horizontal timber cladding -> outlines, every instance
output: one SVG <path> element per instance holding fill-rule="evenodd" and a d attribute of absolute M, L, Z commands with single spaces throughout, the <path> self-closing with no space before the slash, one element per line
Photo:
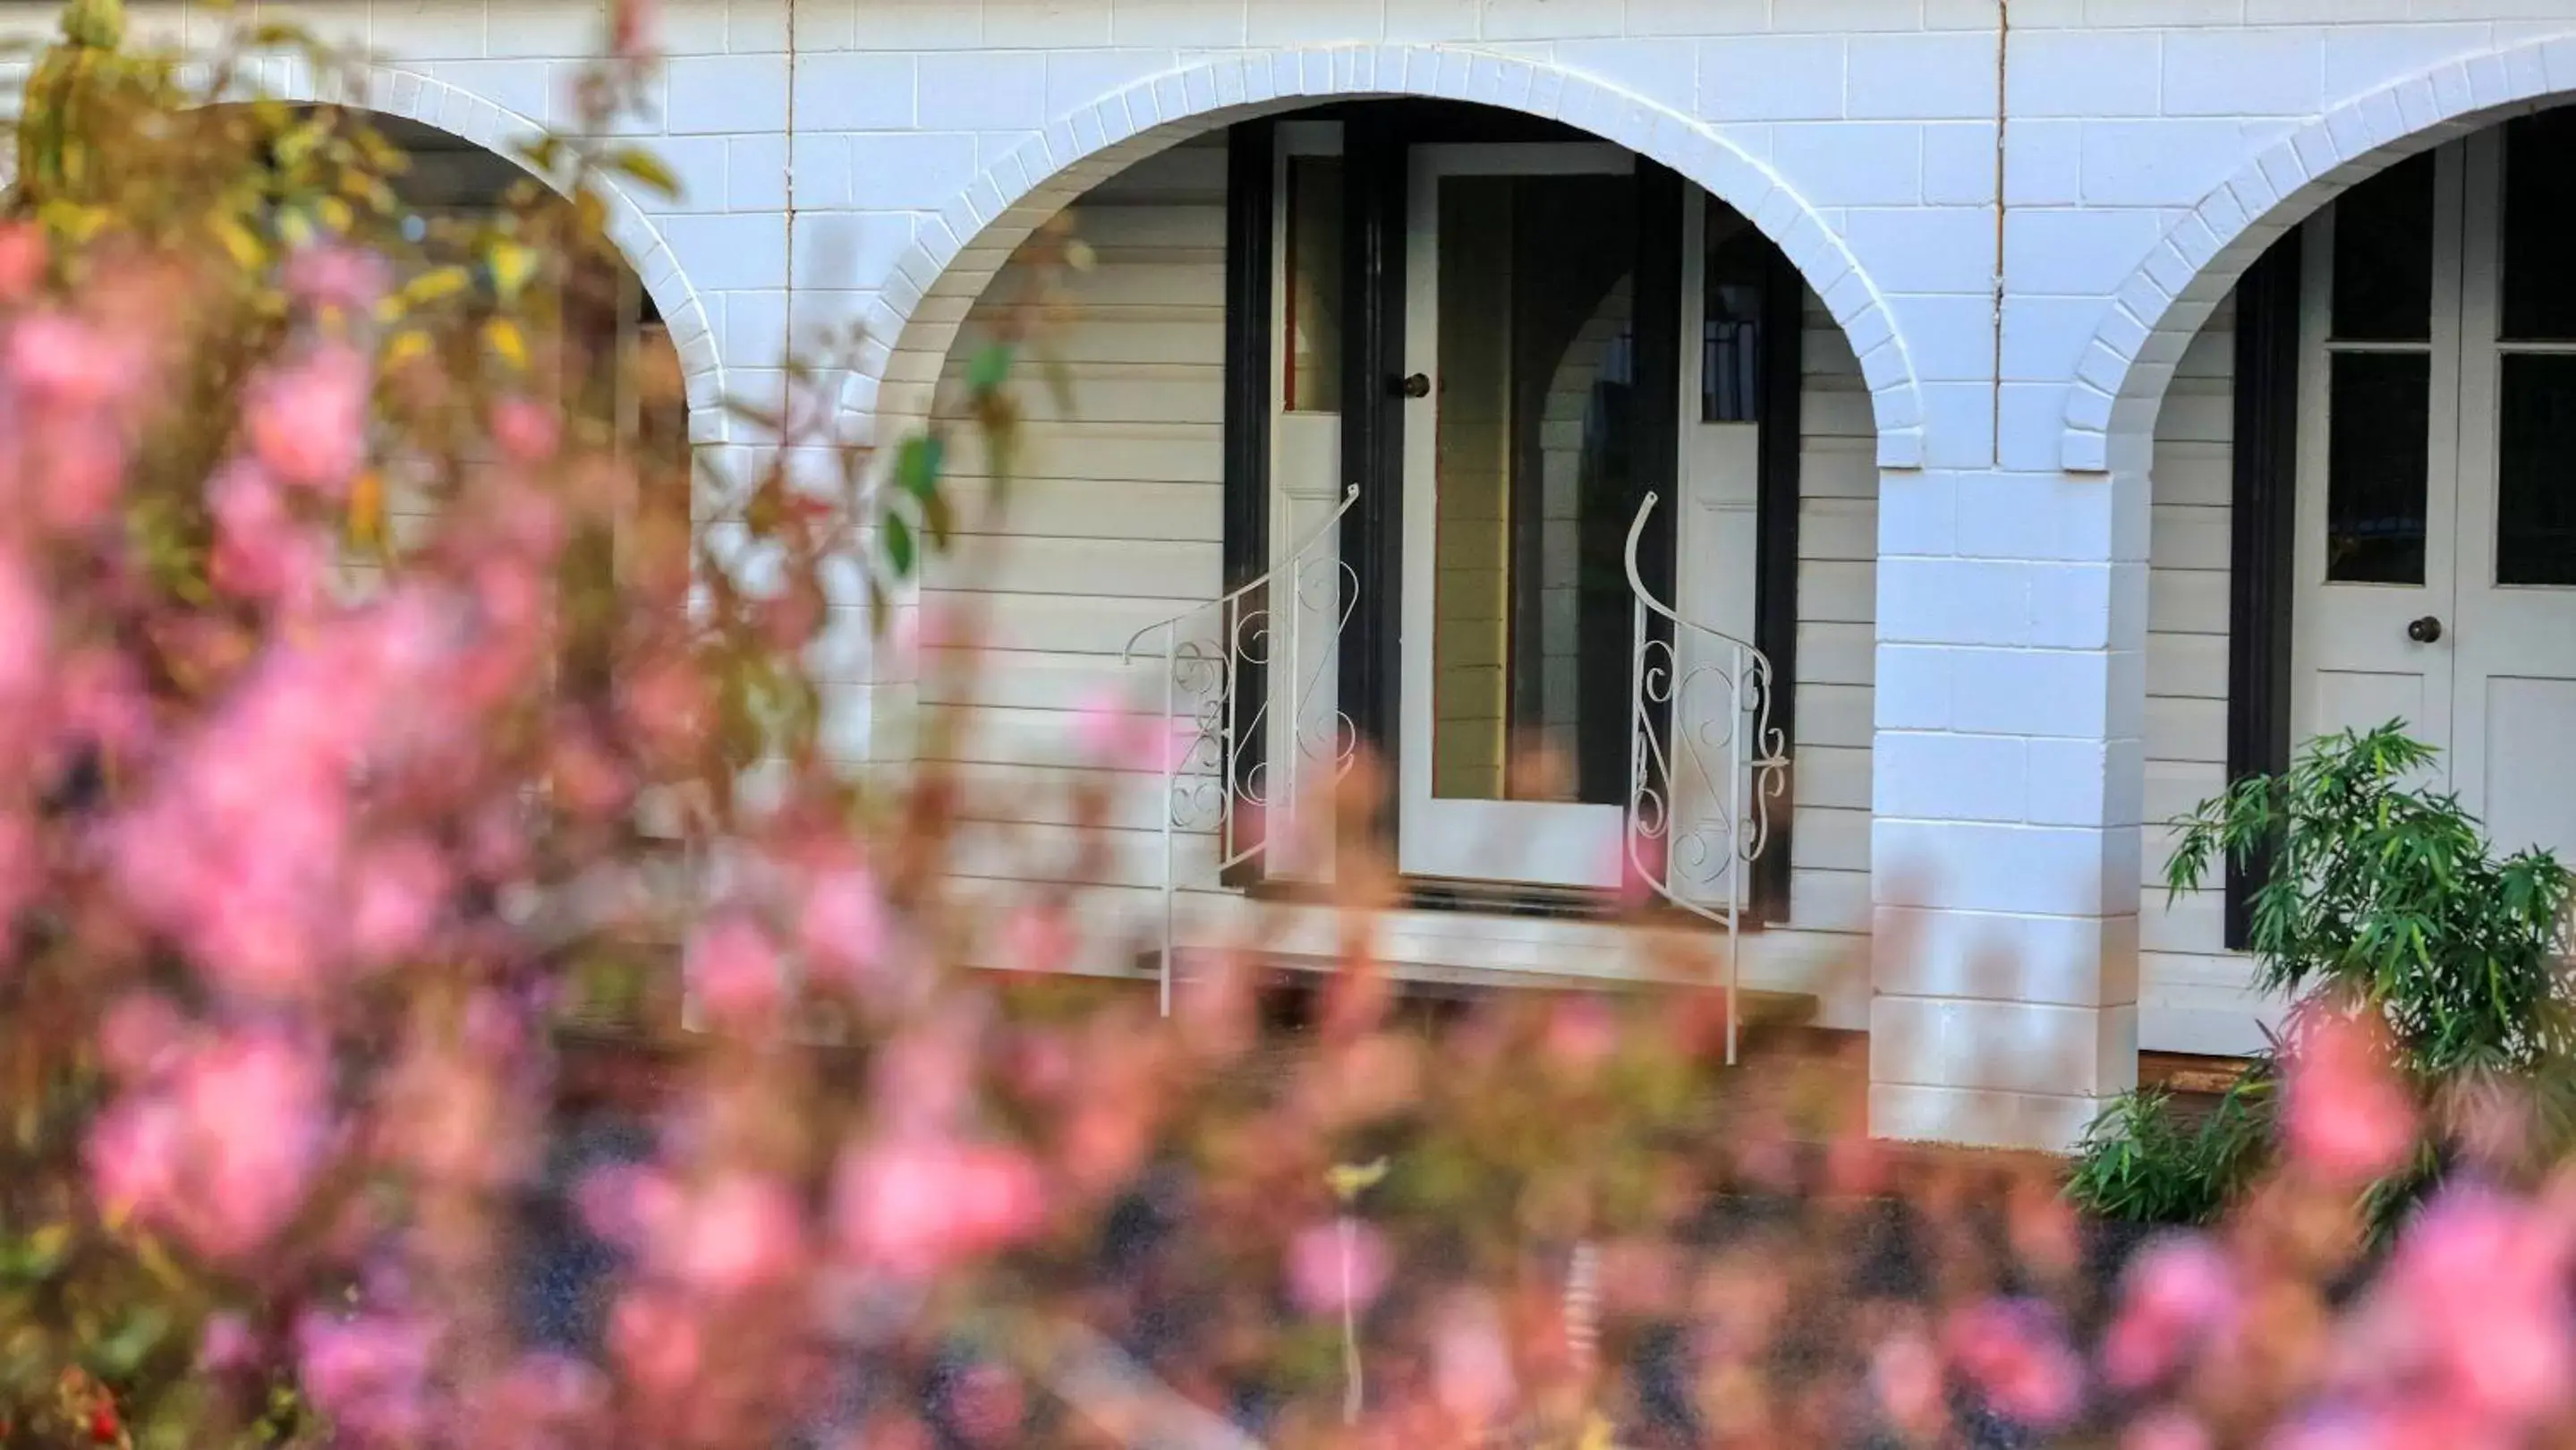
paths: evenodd
<path fill-rule="evenodd" d="M 1014 387 L 1027 419 L 1003 511 L 985 511 L 997 489 L 981 447 L 962 434 L 951 481 L 964 531 L 954 555 L 933 562 L 924 596 L 923 704 L 955 710 L 954 728 L 927 735 L 926 747 L 956 767 L 971 828 L 957 865 L 967 877 L 1158 886 L 1164 803 L 1157 778 L 1085 759 L 1080 712 L 1108 697 L 1159 701 L 1159 677 L 1149 664 L 1121 667 L 1120 650 L 1137 630 L 1217 595 L 1227 580 L 1225 488 L 1226 146 L 1222 134 L 1162 152 L 1112 177 L 1074 203 L 1071 228 L 1097 255 L 1092 270 L 1062 276 L 1036 359 Z M 1869 396 L 1842 333 L 1811 293 L 1803 299 L 1794 829 L 1789 874 L 1791 927 L 1859 933 L 1868 927 L 1871 692 L 1877 477 Z M 1035 285 L 1035 267 L 1014 260 L 978 300 L 944 370 L 952 393 L 982 336 Z M 1184 887 L 1216 887 L 1215 838 L 1185 831 L 1179 858 Z M 1103 842 L 1084 850 L 1074 787 L 1098 786 Z M 970 628 L 984 648 L 970 668 L 949 643 Z"/>
<path fill-rule="evenodd" d="M 2227 951 L 2224 893 L 2214 879 L 2207 888 L 2169 898 L 2163 880 L 2174 833 L 2163 824 L 2224 789 L 2228 778 L 2231 533 L 2236 397 L 2237 307 L 2232 297 L 2215 311 L 2184 353 L 2157 420 L 2151 469 L 2152 509 L 2146 684 L 2143 878 L 2140 905 L 2141 1045 L 2152 1050 L 2234 1052 L 2260 1046 L 2247 958 Z"/>

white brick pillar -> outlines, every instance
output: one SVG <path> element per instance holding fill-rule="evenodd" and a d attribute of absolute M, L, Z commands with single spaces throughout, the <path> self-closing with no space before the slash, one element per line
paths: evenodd
<path fill-rule="evenodd" d="M 2114 475 L 1975 470 L 1882 475 L 1874 758 L 1871 1130 L 1881 1136 L 2017 1147 L 2064 1148 L 2109 1097 L 2135 1084 L 2147 526 L 2144 459 Z"/>

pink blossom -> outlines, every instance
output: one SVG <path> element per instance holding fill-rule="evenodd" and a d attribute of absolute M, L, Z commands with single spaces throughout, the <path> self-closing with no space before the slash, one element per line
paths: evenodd
<path fill-rule="evenodd" d="M 1667 841 L 1660 835 L 1632 834 L 1621 839 L 1614 849 L 1615 859 L 1610 868 L 1619 882 L 1616 901 L 1622 909 L 1635 910 L 1648 905 L 1661 897 L 1666 873 Z"/>
<path fill-rule="evenodd" d="M 1939 1353 L 1918 1333 L 1893 1334 L 1872 1348 L 1868 1374 L 1872 1392 L 1887 1416 L 1899 1426 L 1911 1427 L 1927 1423 L 1944 1410 L 1945 1375 Z"/>
<path fill-rule="evenodd" d="M 713 1021 L 729 1027 L 746 1028 L 768 1023 L 782 1007 L 785 995 L 781 958 L 766 932 L 746 916 L 730 913 L 700 927 L 687 943 L 684 968 L 694 996 Z"/>
<path fill-rule="evenodd" d="M 491 430 L 494 441 L 505 458 L 521 464 L 541 463 L 554 456 L 560 444 L 561 425 L 559 415 L 552 409 L 527 398 L 511 397 L 496 401 L 491 408 Z"/>
<path fill-rule="evenodd" d="M 1619 1023 L 1607 1003 L 1597 996 L 1587 994 L 1570 997 L 1556 1004 L 1549 1014 L 1539 1047 L 1550 1062 L 1577 1077 L 1588 1076 L 1617 1050 Z"/>
<path fill-rule="evenodd" d="M 100 1028 L 100 1046 L 103 1061 L 113 1073 L 135 1082 L 149 1077 L 173 1060 L 173 1055 L 185 1045 L 185 1024 L 168 1000 L 156 992 L 138 991 L 119 998 L 103 1017 Z"/>
<path fill-rule="evenodd" d="M 2141 1251 L 2127 1269 L 2121 1311 L 2106 1334 L 2101 1354 L 2107 1379 L 2121 1389 L 2137 1389 L 2164 1377 L 2211 1336 L 2227 1332 L 2239 1312 L 2233 1267 L 2209 1241 L 2196 1235 L 2180 1235 L 2158 1241 Z"/>
<path fill-rule="evenodd" d="M 103 1203 L 170 1229 L 213 1257 L 237 1257 L 265 1244 L 298 1209 L 321 1157 L 327 1101 L 322 1062 L 310 1049 L 281 1035 L 254 1034 L 199 1047 L 172 1070 L 166 1085 L 126 1096 L 97 1123 L 87 1149 L 93 1187 Z"/>
<path fill-rule="evenodd" d="M 14 304 L 25 300 L 41 284 L 48 261 L 48 249 L 42 229 L 31 221 L 13 221 L 0 225 L 0 304 Z"/>
<path fill-rule="evenodd" d="M 996 1446 L 1013 1442 L 1025 1425 L 1028 1409 L 1027 1393 L 1019 1377 L 1005 1366 L 991 1360 L 978 1360 L 959 1371 L 949 1386 L 946 1396 L 950 1420 L 963 1440 L 970 1446 Z"/>
<path fill-rule="evenodd" d="M 9 554 L 0 553 L 0 705 L 19 710 L 42 689 L 48 676 L 52 625 L 49 605 L 21 561 Z"/>
<path fill-rule="evenodd" d="M 2509 1425 L 2525 1426 L 2566 1406 L 2576 1360 L 2565 1281 L 2576 1251 L 2570 1226 L 2533 1206 L 2472 1185 L 2446 1188 L 2407 1226 L 2364 1318 L 2380 1322 L 2356 1327 L 2375 1343 L 2371 1359 L 2410 1361 L 2431 1373 L 2458 1403 Z"/>
<path fill-rule="evenodd" d="M 680 1392 L 696 1379 L 704 1352 L 700 1326 L 688 1310 L 667 1294 L 648 1289 L 630 1291 L 619 1299 L 612 1313 L 608 1340 L 613 1356 L 634 1384 L 652 1394 L 669 1395 Z"/>
<path fill-rule="evenodd" d="M 1458 1423 L 1482 1429 L 1505 1416 L 1519 1394 L 1511 1352 L 1498 1311 L 1489 1296 L 1463 1294 L 1444 1308 L 1431 1343 L 1432 1392 L 1444 1410 Z"/>
<path fill-rule="evenodd" d="M 365 414 L 369 385 L 366 361 L 352 347 L 330 343 L 281 370 L 266 375 L 253 386 L 245 420 L 252 454 L 279 483 L 335 495 L 347 486 L 363 459 Z"/>
<path fill-rule="evenodd" d="M 353 864 L 346 930 L 349 950 L 358 961 L 370 964 L 388 963 L 417 949 L 426 940 L 451 886 L 450 873 L 436 848 L 420 837 L 403 837 L 368 848 Z"/>
<path fill-rule="evenodd" d="M 1000 935 L 1001 966 L 1013 970 L 1046 971 L 1064 970 L 1073 955 L 1074 939 L 1060 911 L 1049 907 L 1024 906 L 1013 910 L 1003 923 Z"/>
<path fill-rule="evenodd" d="M 45 311 L 20 317 L 9 333 L 5 362 L 8 374 L 45 409 L 73 412 L 101 407 L 122 400 L 140 381 L 140 358 L 132 346 L 83 321 L 58 312 Z"/>
<path fill-rule="evenodd" d="M 372 309 L 389 288 L 390 270 L 384 258 L 377 252 L 333 241 L 300 247 L 288 260 L 282 277 L 286 290 L 307 307 L 357 313 Z"/>
<path fill-rule="evenodd" d="M 303 602 L 318 596 L 326 562 L 322 545 L 311 529 L 291 515 L 273 483 L 255 468 L 238 464 L 219 473 L 209 486 L 215 536 L 209 571 L 214 586 L 240 598 Z"/>
<path fill-rule="evenodd" d="M 2284 1085 L 2283 1135 L 2292 1159 L 2333 1182 L 2364 1182 L 2395 1169 L 2415 1147 L 2417 1115 L 2413 1101 L 2386 1062 L 2373 1035 L 2351 1019 L 2321 1015 L 2305 1025 L 2288 1055 Z"/>
<path fill-rule="evenodd" d="M 197 1365 L 202 1369 L 219 1373 L 241 1369 L 251 1364 L 257 1352 L 257 1341 L 246 1321 L 236 1313 L 225 1312 L 210 1316 L 201 1332 Z"/>
<path fill-rule="evenodd" d="M 1952 1316 L 1943 1337 L 1947 1357 L 1995 1410 L 2024 1425 L 2044 1430 L 2062 1427 L 2073 1420 L 2081 1406 L 2082 1369 L 2052 1310 L 2042 1302 L 2023 1299 L 1992 1299 Z"/>
<path fill-rule="evenodd" d="M 1287 1248 L 1286 1277 L 1289 1300 L 1306 1314 L 1323 1315 L 1366 1308 L 1382 1291 L 1391 1273 L 1392 1257 L 1384 1239 L 1374 1228 L 1344 1215 L 1329 1222 L 1309 1226 L 1293 1236 Z"/>
<path fill-rule="evenodd" d="M 729 1295 L 776 1284 L 794 1272 L 802 1258 L 803 1218 L 793 1197 L 775 1180 L 746 1174 L 726 1174 L 697 1191 L 679 1217 L 670 1251 L 673 1270 L 684 1282 L 705 1293 Z"/>
<path fill-rule="evenodd" d="M 1163 714 L 1130 708 L 1115 691 L 1099 691 L 1087 699 L 1076 710 L 1075 738 L 1084 756 L 1091 761 L 1121 769 L 1160 774 L 1184 770 L 1196 750 L 1196 739 Z"/>
<path fill-rule="evenodd" d="M 106 520 L 122 489 L 129 454 L 125 437 L 104 414 L 76 414 L 59 419 L 42 433 L 42 480 L 34 499 L 37 515 L 51 528 L 66 531 L 86 530 Z"/>
<path fill-rule="evenodd" d="M 383 1314 L 360 1314 L 345 1318 L 307 1316 L 297 1329 L 299 1384 L 345 1440 L 359 1444 L 408 1444 L 418 1439 L 429 1418 L 427 1395 L 436 1339 L 431 1327 L 417 1319 Z"/>
<path fill-rule="evenodd" d="M 1038 1170 L 1026 1155 L 1015 1149 L 923 1137 L 891 1140 L 845 1153 L 835 1173 L 832 1214 L 841 1248 L 861 1267 L 905 1279 L 923 1279 L 949 1266 L 1004 1249 L 1031 1234 L 1039 1223 L 1043 1200 Z"/>
<path fill-rule="evenodd" d="M 797 921 L 797 940 L 819 972 L 846 981 L 855 981 L 877 962 L 883 950 L 883 912 L 874 882 L 865 870 L 853 867 L 822 872 L 807 883 Z"/>
<path fill-rule="evenodd" d="M 2212 1450 L 2214 1442 L 2206 1428 L 2193 1416 L 2179 1409 L 2163 1408 L 2149 1413 L 2132 1422 L 2123 1433 L 2119 1450 Z"/>

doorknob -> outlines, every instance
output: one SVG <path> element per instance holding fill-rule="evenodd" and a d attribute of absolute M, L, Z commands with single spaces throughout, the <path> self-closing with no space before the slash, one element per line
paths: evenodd
<path fill-rule="evenodd" d="M 2443 634 L 2443 624 L 2438 617 L 2428 615 L 2411 621 L 2406 628 L 2407 637 L 2416 643 L 2429 644 L 2439 641 Z"/>
<path fill-rule="evenodd" d="M 1426 374 L 1417 372 L 1403 378 L 1397 383 L 1397 390 L 1404 397 L 1410 399 L 1420 399 L 1428 397 L 1431 391 L 1431 384 Z"/>

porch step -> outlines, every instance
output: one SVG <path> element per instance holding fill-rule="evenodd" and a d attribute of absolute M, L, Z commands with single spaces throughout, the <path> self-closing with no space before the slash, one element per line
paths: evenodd
<path fill-rule="evenodd" d="M 1518 991 L 1597 993 L 1611 995 L 1654 990 L 1720 991 L 1723 984 L 1647 977 L 1610 977 L 1572 973 L 1552 973 L 1411 962 L 1387 962 L 1382 965 L 1400 1001 L 1422 1005 L 1453 1004 L 1462 1006 L 1495 993 Z M 1738 994 L 1744 1028 L 1791 1028 L 1812 1025 L 1822 1008 L 1815 994 L 1743 988 Z M 1340 957 L 1277 953 L 1258 956 L 1259 967 L 1288 989 L 1311 989 L 1319 979 L 1342 970 Z M 1214 954 L 1184 949 L 1177 956 L 1177 980 L 1185 986 L 1194 976 L 1193 961 L 1210 962 Z M 1137 970 L 1144 975 L 1154 975 L 1157 954 L 1149 951 L 1140 957 Z"/>

